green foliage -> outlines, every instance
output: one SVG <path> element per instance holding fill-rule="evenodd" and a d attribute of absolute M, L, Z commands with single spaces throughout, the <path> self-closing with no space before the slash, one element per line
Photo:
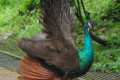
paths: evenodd
<path fill-rule="evenodd" d="M 119 21 L 120 19 L 120 14 L 119 16 L 120 11 L 119 7 L 120 9 L 120 1 L 118 0 L 112 0 L 108 5 L 108 6 L 105 11 L 105 14 L 107 15 L 103 15 L 102 19 L 106 19 L 109 20 L 114 19 L 112 20 Z"/>
<path fill-rule="evenodd" d="M 119 65 L 120 57 L 119 59 L 120 53 L 119 55 L 120 49 L 114 49 L 110 48 L 112 49 L 108 49 L 101 51 L 101 54 L 100 52 L 96 53 L 95 57 L 95 61 L 93 65 L 94 65 L 94 70 L 98 71 L 107 72 L 116 72 L 120 73 L 120 63 Z"/>
<path fill-rule="evenodd" d="M 69 0 L 70 6 L 75 6 L 75 0 Z"/>
<path fill-rule="evenodd" d="M 97 1 L 93 0 L 85 0 L 84 2 L 85 4 L 85 8 L 86 6 L 87 11 L 91 13 L 91 19 L 97 22 L 98 26 L 100 27 L 104 27 L 105 26 L 110 27 L 114 26 L 114 25 L 116 22 L 117 20 L 117 24 L 120 19 L 120 14 L 119 16 L 120 11 L 119 6 L 120 8 L 120 1 L 118 0 L 104 0 L 106 1 L 96 0 Z M 102 22 L 102 26 L 101 24 Z"/>
<path fill-rule="evenodd" d="M 41 10 L 37 8 L 38 4 L 39 4 L 39 0 L 0 0 L 0 35 L 7 35 L 12 32 L 17 33 L 17 34 L 12 37 L 19 37 L 17 38 L 25 37 L 29 37 L 33 36 L 33 35 L 41 32 L 41 29 L 39 29 L 43 26 L 41 25 L 39 25 L 39 20 L 40 14 L 39 16 L 40 11 Z M 34 32 L 33 30 L 34 28 Z"/>

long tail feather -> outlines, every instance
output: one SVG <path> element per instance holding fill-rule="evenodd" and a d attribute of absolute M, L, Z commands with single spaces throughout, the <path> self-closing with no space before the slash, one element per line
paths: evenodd
<path fill-rule="evenodd" d="M 20 60 L 23 62 L 20 62 L 20 70 L 19 74 L 24 75 L 22 76 L 26 79 L 24 80 L 62 80 L 60 78 L 55 75 L 49 70 L 48 70 L 41 66 L 41 64 L 37 62 L 34 58 L 27 56 L 26 56 L 22 59 Z"/>

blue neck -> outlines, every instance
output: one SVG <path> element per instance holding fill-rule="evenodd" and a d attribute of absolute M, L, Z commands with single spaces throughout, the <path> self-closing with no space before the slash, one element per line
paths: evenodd
<path fill-rule="evenodd" d="M 86 24 L 84 24 L 84 37 L 85 35 L 84 42 L 84 46 L 83 51 L 91 51 L 89 52 L 93 51 L 93 48 L 91 40 L 90 35 L 86 27 Z M 85 54 L 85 53 L 84 52 L 84 54 Z"/>
<path fill-rule="evenodd" d="M 84 24 L 84 33 L 85 37 L 84 42 L 84 46 L 83 50 L 78 52 L 78 53 L 80 60 L 79 66 L 80 70 L 80 72 L 84 72 L 90 68 L 93 62 L 94 52 L 93 54 L 93 49 L 90 37 L 90 35 L 86 27 L 86 24 Z"/>

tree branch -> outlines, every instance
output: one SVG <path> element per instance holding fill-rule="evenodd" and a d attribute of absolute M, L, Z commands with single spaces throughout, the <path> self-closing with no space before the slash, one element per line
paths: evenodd
<path fill-rule="evenodd" d="M 82 24 L 83 26 L 84 24 L 84 19 L 83 21 L 82 15 L 81 15 L 77 13 L 75 13 L 75 14 L 78 19 Z"/>
<path fill-rule="evenodd" d="M 77 12 L 75 14 L 78 19 L 82 24 L 82 26 L 84 26 L 84 22 L 85 23 L 81 13 L 80 5 L 79 0 L 77 0 L 78 6 L 78 8 L 76 7 Z M 103 45 L 106 46 L 107 45 L 107 41 L 103 40 L 99 38 L 95 35 L 90 32 L 90 35 L 92 39 L 98 43 Z M 81 4 L 82 4 L 85 15 L 87 20 L 90 20 L 90 13 L 86 11 L 84 5 L 83 0 L 81 0 Z"/>
<path fill-rule="evenodd" d="M 83 0 L 81 0 L 81 2 L 83 9 L 85 15 L 87 20 L 90 20 L 90 13 L 86 11 L 86 10 L 84 6 Z"/>
<path fill-rule="evenodd" d="M 78 8 L 76 5 L 76 10 L 77 12 L 75 14 L 78 19 L 82 24 L 83 26 L 84 24 L 84 20 L 82 16 L 80 4 L 79 0 L 77 0 L 78 6 Z"/>
<path fill-rule="evenodd" d="M 90 35 L 92 39 L 98 43 L 103 45 L 106 46 L 107 46 L 107 43 L 108 41 L 103 40 L 99 38 L 95 35 L 90 32 Z"/>

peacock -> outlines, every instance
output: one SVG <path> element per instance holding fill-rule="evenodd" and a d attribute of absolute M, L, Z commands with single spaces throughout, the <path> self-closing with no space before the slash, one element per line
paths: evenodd
<path fill-rule="evenodd" d="M 43 8 L 44 12 L 42 12 L 43 14 L 42 18 L 44 29 L 42 30 L 43 34 L 42 33 L 38 40 L 33 39 L 23 38 L 22 39 L 18 41 L 18 45 L 23 51 L 27 53 L 27 55 L 22 58 L 20 64 L 20 72 L 19 72 L 25 79 L 26 80 L 71 80 L 75 78 L 79 77 L 87 73 L 87 72 L 90 68 L 93 62 L 94 53 L 89 33 L 89 28 L 94 27 L 93 22 L 89 20 L 88 19 L 84 25 L 84 32 L 85 36 L 84 43 L 84 47 L 82 51 L 78 50 L 74 39 L 73 40 L 73 35 L 72 33 L 75 26 L 75 23 L 73 15 L 70 12 L 70 6 L 68 0 L 41 0 L 41 5 Z"/>

